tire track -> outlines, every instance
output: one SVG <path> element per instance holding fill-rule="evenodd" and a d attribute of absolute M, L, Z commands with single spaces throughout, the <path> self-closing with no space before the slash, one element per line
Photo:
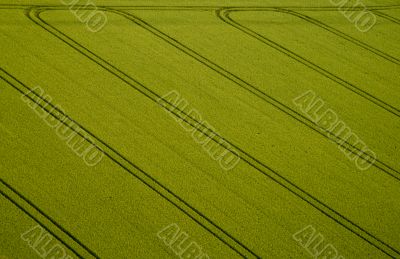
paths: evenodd
<path fill-rule="evenodd" d="M 378 49 L 363 42 L 332 27 L 318 20 L 304 14 L 299 13 L 288 9 L 277 9 L 276 12 L 280 12 L 290 14 L 315 25 L 328 31 L 334 34 L 339 37 L 348 41 L 377 55 L 378 56 L 382 57 L 382 58 L 395 64 L 400 65 L 400 60 Z"/>
<path fill-rule="evenodd" d="M 183 44 L 175 39 L 162 32 L 143 20 L 129 13 L 126 13 L 122 11 L 112 10 L 108 10 L 111 12 L 122 15 L 136 24 L 150 32 L 156 36 L 199 62 L 242 88 L 278 109 L 322 136 L 338 145 L 343 145 L 345 149 L 356 155 L 361 154 L 369 159 L 373 159 L 369 155 L 365 153 L 357 147 L 349 143 L 345 140 L 332 134 L 320 127 L 309 119 L 278 100 L 260 90 L 255 86 L 242 79 L 193 50 Z M 383 162 L 377 158 L 373 166 L 377 168 L 397 181 L 400 181 L 400 172 Z"/>
<path fill-rule="evenodd" d="M 20 9 L 26 9 L 26 7 L 12 6 L 1 6 L 0 4 L 0 10 L 5 10 Z"/>
<path fill-rule="evenodd" d="M 397 108 L 385 102 L 352 84 L 349 82 L 335 75 L 323 68 L 315 64 L 308 60 L 293 52 L 281 45 L 273 41 L 243 25 L 233 20 L 229 15 L 232 12 L 247 11 L 253 9 L 239 8 L 225 8 L 219 9 L 216 13 L 217 17 L 227 24 L 239 30 L 253 38 L 254 38 L 272 48 L 291 58 L 313 70 L 356 94 L 365 99 L 384 109 L 388 112 L 400 118 L 400 110 Z"/>
<path fill-rule="evenodd" d="M 105 9 L 109 8 L 123 10 L 163 10 L 181 10 L 179 9 L 194 10 L 198 9 L 213 10 L 223 8 L 228 8 L 229 6 L 220 6 L 216 5 L 210 6 L 205 5 L 201 6 L 195 6 L 169 5 L 154 5 L 150 6 L 146 5 L 137 5 L 133 6 L 129 5 L 97 5 L 97 7 Z M 275 9 L 280 8 L 293 10 L 306 11 L 337 11 L 337 7 L 331 5 L 327 6 L 321 6 L 317 7 L 313 6 L 271 6 L 267 7 L 263 6 L 250 6 L 247 8 L 271 8 Z M 61 8 L 66 11 L 69 7 L 65 5 L 57 5 L 35 4 L 0 4 L 0 9 L 6 9 L 10 7 L 12 9 L 16 9 L 13 7 L 21 7 L 21 9 L 25 9 L 35 7 Z M 395 9 L 400 8 L 400 5 L 394 5 L 376 6 L 373 5 L 366 7 L 370 10 L 384 10 Z M 363 7 L 358 7 L 356 6 L 351 9 L 354 10 L 363 10 Z M 77 4 L 73 6 L 88 8 L 87 5 L 82 5 Z M 240 8 L 240 6 L 230 6 L 231 7 L 236 7 Z"/>
<path fill-rule="evenodd" d="M 272 180 L 284 188 L 316 209 L 320 212 L 373 246 L 389 256 L 400 255 L 400 252 L 342 215 L 290 181 L 271 168 L 264 164 L 221 136 L 208 129 L 210 134 L 214 134 L 222 139 L 236 150 L 242 160 L 268 178 Z M 40 18 L 40 13 L 46 10 L 52 10 L 43 8 L 32 8 L 27 15 L 30 19 L 38 25 L 80 53 L 96 63 L 100 66 L 149 98 L 156 103 L 159 97 L 156 93 L 139 83 L 134 79 L 72 39 Z M 174 111 L 174 115 L 204 134 L 205 130 L 204 126 L 198 126 L 198 122 L 183 111 L 177 113 Z M 213 141 L 219 144 L 213 135 L 205 134 L 210 137 Z M 171 108 L 178 110 L 178 108 L 173 106 L 166 101 L 166 105 L 172 106 Z"/>
<path fill-rule="evenodd" d="M 400 24 L 400 19 L 393 17 L 385 13 L 375 10 L 372 12 L 377 15 L 394 23 L 399 24 Z"/>
<path fill-rule="evenodd" d="M 54 237 L 61 243 L 78 257 L 82 259 L 85 258 L 65 241 L 61 238 L 53 231 L 38 219 L 30 212 L 27 210 L 34 211 L 40 215 L 50 222 L 54 226 L 70 238 L 89 254 L 95 258 L 99 258 L 98 255 L 86 246 L 52 218 L 46 214 L 39 208 L 30 201 L 14 188 L 10 185 L 0 178 L 0 186 L 4 188 L 0 188 L 0 194 L 6 199 L 13 203 L 16 207 L 27 215 Z M 18 199 L 22 200 L 26 207 L 30 207 L 27 209 L 19 203 L 12 198 L 1 189 L 5 188 L 14 195 L 18 197 Z"/>
<path fill-rule="evenodd" d="M 186 202 L 167 187 L 163 185 L 149 174 L 140 168 L 135 164 L 129 160 L 116 150 L 66 114 L 64 113 L 51 103 L 39 96 L 28 87 L 3 69 L 1 67 L 0 70 L 3 74 L 0 77 L 23 95 L 30 90 L 39 100 L 48 105 L 44 105 L 27 95 L 27 97 L 40 106 L 46 112 L 87 141 L 124 170 L 154 191 L 163 198 L 219 240 L 241 256 L 248 258 L 261 258 L 247 247 L 216 224 L 202 213 Z M 81 129 L 77 130 L 67 123 L 67 121 L 71 121 Z M 97 141 L 97 143 L 92 142 L 89 138 L 88 140 L 80 130 Z M 49 105 L 51 108 L 47 108 Z"/>

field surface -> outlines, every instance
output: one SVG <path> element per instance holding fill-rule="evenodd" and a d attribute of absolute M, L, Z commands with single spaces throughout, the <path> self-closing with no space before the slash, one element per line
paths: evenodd
<path fill-rule="evenodd" d="M 355 17 L 365 11 L 377 19 L 369 31 L 364 31 L 331 1 L 188 1 L 79 1 L 0 1 L 0 258 L 199 258 L 400 258 L 400 4 L 398 0 L 366 1 L 350 10 Z M 96 12 L 106 19 L 100 28 L 86 18 Z"/>

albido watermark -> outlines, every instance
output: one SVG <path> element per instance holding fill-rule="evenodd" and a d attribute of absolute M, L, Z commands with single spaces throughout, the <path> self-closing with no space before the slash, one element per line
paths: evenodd
<path fill-rule="evenodd" d="M 176 121 L 178 122 L 185 131 L 190 132 L 193 140 L 202 146 L 203 150 L 205 150 L 211 158 L 219 162 L 221 168 L 227 171 L 232 169 L 237 165 L 240 160 L 238 153 L 232 148 L 233 147 L 217 134 L 214 128 L 205 120 L 203 120 L 198 110 L 193 108 L 188 109 L 190 103 L 176 91 L 171 91 L 159 99 L 158 103 L 167 110 L 168 114 Z M 186 124 L 184 120 L 189 118 L 196 119 L 196 125 L 193 126 Z M 183 110 L 187 111 L 186 115 L 178 116 L 174 116 L 177 114 L 181 115 Z"/>
<path fill-rule="evenodd" d="M 327 242 L 322 234 L 317 232 L 315 228 L 311 225 L 308 225 L 294 234 L 293 233 L 292 238 L 310 254 L 313 258 L 318 259 L 345 259 L 343 255 L 339 255 L 338 250 L 331 244 Z"/>
<path fill-rule="evenodd" d="M 167 247 L 168 246 L 180 259 L 208 259 L 210 258 L 202 249 L 198 243 L 191 239 L 187 232 L 183 232 L 180 228 L 176 223 L 172 223 L 161 230 L 157 233 L 157 237 L 161 239 Z"/>
<path fill-rule="evenodd" d="M 52 99 L 42 88 L 38 86 L 25 94 L 21 96 L 22 101 L 26 103 L 48 126 L 54 129 L 57 136 L 66 143 L 66 144 L 77 156 L 81 157 L 88 166 L 95 166 L 101 161 L 104 155 L 103 151 L 98 146 L 94 145 L 93 139 L 82 129 L 68 117 L 59 105 L 52 106 L 50 103 Z M 49 107 L 49 111 L 48 111 L 42 107 Z M 58 120 L 55 116 L 59 117 Z"/>
<path fill-rule="evenodd" d="M 354 24 L 357 29 L 362 32 L 366 32 L 370 30 L 375 24 L 377 19 L 375 15 L 372 12 L 368 11 L 366 6 L 359 0 L 352 6 L 347 6 L 350 0 L 330 0 L 330 2 L 338 8 L 339 12 L 341 12 L 350 22 Z M 360 6 L 362 11 L 358 11 Z"/>
<path fill-rule="evenodd" d="M 334 136 L 341 139 L 338 147 L 346 156 L 349 160 L 354 161 L 358 169 L 363 170 L 367 170 L 376 160 L 376 154 L 372 150 L 368 148 L 364 141 L 363 141 L 349 128 L 345 122 L 340 119 L 336 112 L 328 108 L 325 102 L 312 91 L 309 90 L 292 100 L 295 105 L 300 108 L 303 113 L 313 122 L 326 131 L 330 137 Z M 342 145 L 346 142 L 349 144 L 359 149 L 353 151 L 346 148 Z"/>
<path fill-rule="evenodd" d="M 96 5 L 92 1 L 87 1 L 85 5 L 77 5 L 80 0 L 60 0 L 64 5 L 68 6 L 70 10 L 80 22 L 84 23 L 91 32 L 98 32 L 106 25 L 108 20 L 107 16 L 104 11 L 99 11 Z"/>
<path fill-rule="evenodd" d="M 68 250 L 63 246 L 50 234 L 42 227 L 40 225 L 36 225 L 31 228 L 25 232 L 21 234 L 21 239 L 27 243 L 41 258 L 62 259 L 73 259 L 72 255 L 68 255 Z"/>

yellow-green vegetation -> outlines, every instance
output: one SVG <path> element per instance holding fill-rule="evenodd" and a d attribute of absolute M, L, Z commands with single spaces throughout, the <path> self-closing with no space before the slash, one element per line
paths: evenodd
<path fill-rule="evenodd" d="M 50 0 L 41 2 L 0 0 L 0 44 L 1 48 L 0 85 L 0 258 L 327 258 L 400 258 L 400 4 L 397 0 L 363 1 L 368 11 L 376 17 L 376 22 L 369 31 L 362 32 L 330 1 L 190 1 L 186 0 L 110 1 L 63 1 Z M 85 19 L 96 12 L 106 16 L 105 25 L 94 29 L 95 22 Z M 328 111 L 344 124 L 342 131 L 323 126 L 335 124 L 324 114 Z M 296 102 L 308 91 L 315 93 L 316 98 Z M 365 171 L 357 165 L 360 160 L 370 164 Z M 364 10 L 354 7 L 354 16 Z"/>

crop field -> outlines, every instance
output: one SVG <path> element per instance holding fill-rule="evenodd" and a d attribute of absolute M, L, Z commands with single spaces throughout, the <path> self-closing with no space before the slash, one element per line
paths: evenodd
<path fill-rule="evenodd" d="M 366 0 L 362 1 L 332 0 L 301 1 L 243 0 L 222 1 L 158 0 L 92 0 L 0 0 L 0 259 L 145 258 L 315 258 L 319 259 L 370 258 L 400 258 L 400 0 Z"/>

